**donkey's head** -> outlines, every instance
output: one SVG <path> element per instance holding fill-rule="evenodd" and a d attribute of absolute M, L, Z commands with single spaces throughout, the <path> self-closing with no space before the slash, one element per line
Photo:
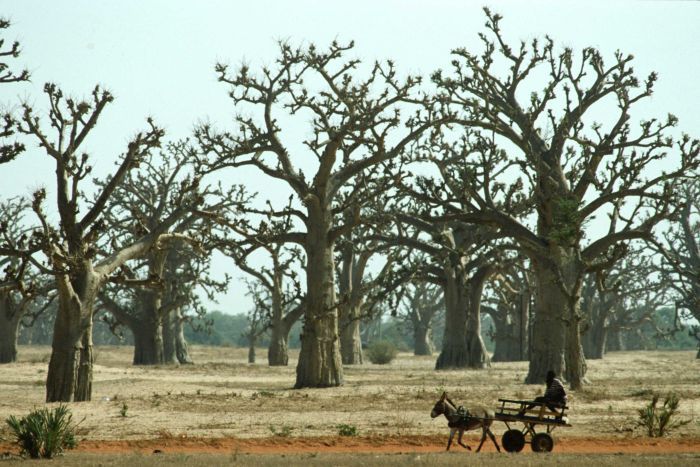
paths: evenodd
<path fill-rule="evenodd" d="M 440 398 L 435 404 L 431 412 L 431 418 L 435 418 L 442 414 L 446 414 L 447 410 L 447 393 L 444 391 Z"/>

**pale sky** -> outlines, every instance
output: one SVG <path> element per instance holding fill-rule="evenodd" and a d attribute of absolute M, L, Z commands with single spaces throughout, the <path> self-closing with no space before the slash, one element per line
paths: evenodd
<path fill-rule="evenodd" d="M 146 116 L 152 116 L 167 132 L 168 139 L 188 137 L 195 123 L 206 118 L 227 129 L 234 111 L 225 86 L 217 83 L 213 65 L 218 61 L 237 65 L 244 61 L 254 70 L 275 60 L 277 39 L 289 40 L 292 44 L 315 43 L 322 47 L 334 39 L 356 41 L 353 55 L 366 61 L 392 58 L 401 71 L 428 75 L 437 68 L 449 68 L 451 48 L 464 47 L 480 50 L 477 33 L 484 31 L 483 4 L 503 15 L 502 28 L 512 42 L 550 34 L 558 47 L 597 47 L 610 62 L 616 49 L 635 55 L 635 70 L 642 79 L 655 70 L 660 74 L 653 97 L 633 117 L 664 116 L 670 111 L 680 118 L 679 129 L 700 137 L 700 87 L 697 80 L 700 75 L 700 1 L 502 1 L 480 2 L 449 0 L 415 1 L 357 0 L 353 2 L 299 0 L 292 1 L 156 0 L 0 0 L 0 15 L 14 23 L 3 38 L 8 42 L 20 40 L 23 52 L 15 68 L 27 67 L 33 82 L 0 87 L 0 109 L 11 109 L 24 99 L 41 112 L 47 107 L 41 91 L 45 82 L 55 82 L 69 95 L 88 96 L 95 84 L 102 84 L 116 96 L 115 102 L 106 109 L 88 145 L 99 176 L 106 176 L 131 135 L 143 127 Z M 17 161 L 0 167 L 0 198 L 31 193 L 36 187 L 53 185 L 52 172 L 44 154 L 32 145 Z M 216 308 L 229 312 L 243 312 L 251 305 L 237 284 Z M 252 191 L 263 191 L 270 186 L 265 177 L 248 177 Z M 233 263 L 217 258 L 215 272 L 233 271 Z"/>

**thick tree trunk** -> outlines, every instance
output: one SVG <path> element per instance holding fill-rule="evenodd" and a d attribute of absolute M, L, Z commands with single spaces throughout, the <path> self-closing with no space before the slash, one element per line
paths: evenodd
<path fill-rule="evenodd" d="M 303 304 L 289 311 L 280 321 L 272 326 L 270 345 L 268 352 L 268 362 L 270 366 L 288 366 L 288 337 L 292 327 L 304 313 L 304 309 Z"/>
<path fill-rule="evenodd" d="M 248 358 L 248 364 L 252 364 L 256 363 L 256 347 L 255 349 L 257 339 L 253 336 L 249 336 Z"/>
<path fill-rule="evenodd" d="M 195 364 L 189 352 L 189 346 L 185 338 L 184 331 L 184 321 L 178 317 L 175 323 L 175 342 L 176 356 L 178 363 L 183 364 Z"/>
<path fill-rule="evenodd" d="M 305 315 L 301 341 L 301 347 L 297 369 L 295 388 L 337 386 L 343 384 L 343 373 L 338 332 L 338 316 L 335 293 L 333 245 L 329 239 L 331 212 L 319 202 L 318 206 L 309 208 L 308 230 L 305 248 L 307 257 L 307 266 L 306 270 L 307 286 Z"/>
<path fill-rule="evenodd" d="M 91 397 L 93 378 L 93 368 L 94 360 L 92 334 L 92 318 L 88 327 L 83 333 L 79 352 L 79 359 L 76 385 L 74 395 L 74 401 L 78 402 L 83 401 L 90 401 Z"/>
<path fill-rule="evenodd" d="M 432 356 L 434 349 L 431 336 L 432 330 L 429 325 L 426 325 L 422 323 L 414 323 L 413 329 L 414 331 L 414 355 L 419 356 Z"/>
<path fill-rule="evenodd" d="M 585 358 L 590 359 L 602 359 L 606 350 L 607 330 L 604 320 L 596 319 L 591 325 L 587 332 L 583 336 L 583 346 Z"/>
<path fill-rule="evenodd" d="M 490 266 L 484 266 L 479 269 L 468 283 L 469 287 L 468 291 L 469 295 L 466 336 L 468 357 L 467 366 L 470 368 L 480 369 L 490 365 L 490 359 L 481 334 L 481 297 L 484 285 L 492 270 Z"/>
<path fill-rule="evenodd" d="M 495 326 L 494 340 L 495 344 L 494 352 L 492 358 L 492 362 L 505 362 L 522 361 L 527 360 L 527 316 L 523 322 L 520 306 L 512 310 L 500 310 L 499 315 L 493 312 L 492 316 Z"/>
<path fill-rule="evenodd" d="M 616 351 L 620 351 L 625 350 L 622 340 L 622 334 L 618 329 L 608 331 L 608 336 L 606 340 L 606 352 Z"/>
<path fill-rule="evenodd" d="M 467 322 L 467 333 L 466 337 L 467 343 L 467 359 L 466 366 L 469 368 L 479 369 L 487 367 L 490 363 L 490 359 L 483 340 L 481 336 L 481 330 L 479 304 L 475 305 L 470 302 L 469 315 Z"/>
<path fill-rule="evenodd" d="M 494 331 L 493 335 L 494 345 L 494 352 L 492 357 L 492 361 L 497 362 L 506 362 L 511 361 L 515 340 L 512 334 L 512 327 L 507 319 L 508 318 L 507 311 L 504 310 L 506 306 L 500 305 L 498 312 L 492 312 L 491 317 L 494 324 Z"/>
<path fill-rule="evenodd" d="M 467 320 L 468 298 L 468 284 L 464 272 L 458 267 L 448 264 L 445 268 L 446 280 L 444 292 L 445 306 L 445 325 L 442 349 L 436 362 L 436 370 L 455 368 L 463 368 L 469 365 L 469 350 L 467 344 Z"/>
<path fill-rule="evenodd" d="M 564 375 L 573 389 L 578 389 L 582 386 L 587 368 L 581 343 L 580 325 L 581 319 L 580 301 L 584 276 L 574 248 L 565 248 L 553 245 L 549 259 L 550 264 L 540 260 L 534 262 L 537 284 L 537 310 L 534 323 L 532 353 L 526 382 L 530 384 L 544 382 L 547 371 L 552 370 L 558 375 Z"/>
<path fill-rule="evenodd" d="M 152 318 L 155 318 L 150 316 L 140 322 L 139 326 L 132 329 L 134 337 L 134 348 L 133 365 L 159 365 L 164 363 L 163 354 L 163 341 L 161 328 L 159 323 Z"/>
<path fill-rule="evenodd" d="M 571 389 L 576 390 L 581 389 L 585 381 L 587 366 L 580 337 L 580 319 L 574 311 L 571 316 L 567 327 L 566 350 L 566 378 L 569 382 Z"/>
<path fill-rule="evenodd" d="M 547 372 L 552 369 L 557 375 L 563 375 L 565 370 L 565 347 L 566 327 L 564 322 L 566 310 L 568 310 L 568 299 L 558 284 L 559 277 L 548 266 L 539 261 L 533 261 L 536 282 L 535 313 L 532 333 L 531 352 L 528 374 L 525 381 L 528 384 L 537 384 L 544 383 Z"/>
<path fill-rule="evenodd" d="M 52 352 L 47 373 L 46 402 L 69 402 L 73 401 L 80 358 L 80 338 L 82 337 L 80 321 L 80 310 L 78 306 L 70 307 L 71 303 L 59 303 L 58 310 L 54 326 L 52 345 Z"/>
<path fill-rule="evenodd" d="M 21 320 L 22 314 L 13 300 L 9 293 L 0 293 L 0 364 L 11 363 L 16 361 L 17 357 L 17 343 L 19 332 L 19 327 Z"/>
<path fill-rule="evenodd" d="M 284 322 L 284 312 L 282 302 L 282 276 L 279 270 L 279 263 L 275 260 L 275 265 L 273 279 L 271 325 L 271 336 L 268 348 L 268 364 L 271 366 L 287 366 L 288 362 L 288 345 L 287 347 L 288 331 Z"/>
<path fill-rule="evenodd" d="M 172 310 L 171 312 L 167 313 L 163 316 L 163 321 L 161 327 L 162 331 L 163 353 L 163 364 L 178 364 L 176 344 L 176 335 L 175 322 L 177 318 L 175 315 L 177 310 Z"/>
<path fill-rule="evenodd" d="M 268 362 L 269 366 L 288 366 L 288 345 L 287 341 L 288 337 L 288 333 L 282 328 L 284 327 L 281 322 L 272 326 L 270 341 L 268 349 Z"/>
<path fill-rule="evenodd" d="M 342 360 L 342 364 L 363 364 L 363 358 L 360 327 L 359 311 L 352 310 L 348 312 L 349 321 L 341 324 L 341 338 L 340 345 Z"/>
<path fill-rule="evenodd" d="M 182 310 L 178 307 L 169 314 L 172 323 L 169 329 L 172 331 L 172 335 L 168 337 L 174 346 L 176 363 L 183 364 L 195 364 L 189 352 L 189 346 L 186 340 L 184 331 L 185 321 L 182 316 Z"/>
<path fill-rule="evenodd" d="M 567 313 L 567 334 L 565 344 L 566 348 L 565 355 L 565 374 L 570 386 L 574 390 L 581 389 L 586 381 L 587 366 L 581 341 L 581 323 L 583 318 L 580 307 L 581 305 L 581 294 L 583 286 L 584 274 L 581 263 L 574 257 L 568 257 L 562 269 L 562 275 L 569 291 L 569 303 L 566 309 Z"/>
<path fill-rule="evenodd" d="M 358 290 L 362 282 L 366 261 L 359 261 L 354 250 L 354 243 L 351 235 L 347 235 L 345 244 L 342 249 L 342 259 L 338 287 L 341 299 L 339 310 L 340 343 L 341 359 L 343 364 L 363 364 L 360 324 L 362 301 L 362 295 Z M 348 215 L 346 221 L 350 221 L 351 215 Z"/>
<path fill-rule="evenodd" d="M 98 277 L 92 272 L 92 267 L 89 265 L 69 282 L 66 277 L 57 277 L 57 284 L 59 301 L 52 342 L 52 353 L 47 374 L 46 391 L 46 402 L 73 402 L 77 390 L 81 400 L 90 400 L 92 384 L 92 318 L 94 301 L 100 286 Z"/>
<path fill-rule="evenodd" d="M 194 363 L 189 353 L 189 346 L 185 338 L 184 329 L 185 322 L 182 317 L 182 312 L 179 307 L 165 314 L 163 318 L 162 330 L 163 350 L 163 362 L 166 364 L 192 364 Z"/>
<path fill-rule="evenodd" d="M 52 349 L 47 376 L 46 402 L 71 402 L 73 399 L 80 355 L 79 354 L 80 349 L 69 343 L 66 345 L 55 344 Z M 54 333 L 56 336 L 56 329 Z"/>
<path fill-rule="evenodd" d="M 10 320 L 6 320 L 6 322 L 0 323 L 0 364 L 12 363 L 16 361 L 17 357 L 17 343 L 19 327 L 19 321 Z"/>

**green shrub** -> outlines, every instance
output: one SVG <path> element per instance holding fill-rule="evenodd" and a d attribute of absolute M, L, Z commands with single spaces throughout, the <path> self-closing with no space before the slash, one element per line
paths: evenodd
<path fill-rule="evenodd" d="M 367 350 L 367 355 L 370 361 L 375 364 L 388 364 L 397 356 L 397 350 L 393 343 L 386 341 L 377 341 L 370 344 Z"/>
<path fill-rule="evenodd" d="M 339 436 L 344 436 L 353 437 L 358 435 L 358 433 L 357 429 L 354 425 L 340 424 L 338 426 L 337 424 L 338 432 Z"/>
<path fill-rule="evenodd" d="M 660 398 L 659 394 L 654 394 L 650 403 L 638 410 L 639 418 L 637 425 L 642 427 L 646 430 L 649 437 L 662 437 L 669 433 L 669 431 L 689 423 L 691 420 L 674 420 L 679 413 L 678 409 L 680 400 L 678 395 L 674 393 L 669 393 L 664 400 L 663 406 L 659 407 L 658 404 Z"/>
<path fill-rule="evenodd" d="M 77 443 L 75 439 L 74 426 L 72 422 L 72 415 L 67 406 L 60 405 L 52 411 L 46 408 L 33 411 L 28 416 L 18 419 L 11 415 L 6 421 L 14 435 L 23 455 L 27 454 L 32 458 L 52 458 L 61 453 L 65 449 L 70 449 L 76 447 Z"/>
<path fill-rule="evenodd" d="M 284 425 L 278 430 L 275 426 L 271 425 L 268 428 L 273 435 L 279 437 L 287 437 L 291 436 L 293 429 L 292 427 L 288 425 Z"/>

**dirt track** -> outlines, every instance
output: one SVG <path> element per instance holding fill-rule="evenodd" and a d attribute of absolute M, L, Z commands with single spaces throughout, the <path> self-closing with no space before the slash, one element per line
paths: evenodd
<path fill-rule="evenodd" d="M 247 439 L 231 438 L 165 438 L 145 440 L 115 441 L 105 441 L 91 440 L 81 442 L 76 451 L 96 453 L 151 453 L 157 450 L 167 453 L 209 453 L 214 454 L 235 452 L 253 454 L 293 454 L 318 452 L 323 453 L 412 453 L 443 452 L 448 436 L 407 436 L 395 437 L 377 436 L 375 437 L 316 437 L 312 438 L 276 437 Z M 692 438 L 653 439 L 647 438 L 608 438 L 556 438 L 554 452 L 573 454 L 609 454 L 614 453 L 641 454 L 700 453 L 700 439 Z M 484 444 L 483 452 L 495 451 L 494 445 L 487 440 Z M 466 441 L 474 450 L 478 443 L 478 438 L 470 437 Z M 10 445 L 0 443 L 0 450 L 5 451 L 14 450 Z M 530 448 L 526 446 L 522 453 L 531 453 Z M 464 450 L 459 447 L 453 447 L 452 450 Z"/>

